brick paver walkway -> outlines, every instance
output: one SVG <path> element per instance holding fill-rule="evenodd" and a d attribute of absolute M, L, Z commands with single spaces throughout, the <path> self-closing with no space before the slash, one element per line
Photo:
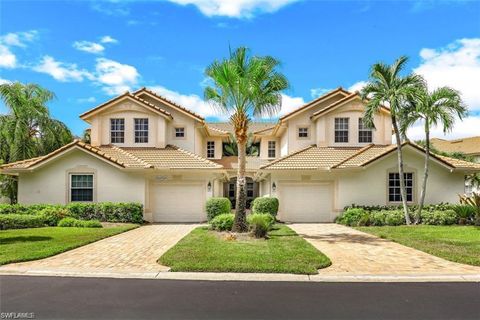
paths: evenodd
<path fill-rule="evenodd" d="M 160 256 L 197 226 L 192 224 L 155 224 L 148 225 L 77 248 L 55 256 L 35 261 L 11 264 L 0 267 L 0 271 L 36 272 L 61 273 L 69 272 L 74 273 L 132 273 L 146 273 L 168 271 L 167 267 L 160 265 L 156 262 Z"/>
<path fill-rule="evenodd" d="M 451 274 L 480 274 L 480 267 L 469 266 L 448 261 L 408 247 L 358 231 L 351 228 L 335 224 L 291 224 L 289 226 L 331 259 L 333 265 L 328 268 L 319 270 L 320 275 L 325 274 L 351 275 L 355 274 L 364 275 L 400 275 L 415 274 L 428 275 Z"/>

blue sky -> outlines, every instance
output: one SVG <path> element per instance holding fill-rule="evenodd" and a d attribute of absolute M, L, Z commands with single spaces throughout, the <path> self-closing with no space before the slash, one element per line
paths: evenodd
<path fill-rule="evenodd" d="M 57 99 L 49 105 L 53 115 L 66 123 L 78 135 L 87 125 L 78 118 L 79 114 L 125 91 L 146 86 L 213 120 L 216 114 L 201 100 L 205 83 L 204 68 L 215 59 L 227 56 L 229 47 L 244 45 L 250 47 L 253 54 L 275 56 L 283 62 L 282 69 L 291 82 L 291 89 L 285 92 L 282 113 L 288 112 L 329 89 L 341 86 L 352 89 L 359 89 L 368 76 L 369 65 L 378 61 L 390 63 L 401 54 L 410 56 L 409 70 L 424 74 L 432 87 L 448 85 L 460 90 L 472 114 L 462 125 L 458 125 L 447 137 L 458 137 L 480 134 L 480 29 L 480 1 L 350 1 L 224 0 L 104 1 L 24 1 L 3 0 L 0 5 L 0 82 L 11 81 L 34 82 L 56 93 Z M 419 125 L 411 130 L 412 137 L 421 137 L 421 129 Z M 442 136 L 438 129 L 433 135 Z M 0 112 L 6 108 L 0 105 Z"/>

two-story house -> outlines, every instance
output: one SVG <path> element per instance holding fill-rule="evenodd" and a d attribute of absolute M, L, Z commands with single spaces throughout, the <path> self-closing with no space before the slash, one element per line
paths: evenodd
<path fill-rule="evenodd" d="M 2 174 L 18 175 L 18 198 L 20 203 L 30 204 L 37 203 L 101 202 L 105 201 L 120 202 L 133 201 L 143 203 L 145 220 L 157 222 L 197 222 L 206 220 L 205 203 L 210 196 L 222 196 L 235 199 L 237 157 L 223 157 L 222 144 L 228 141 L 231 127 L 224 123 L 207 123 L 203 117 L 142 87 L 133 93 L 125 93 L 84 113 L 79 117 L 90 124 L 91 144 L 75 141 L 45 156 L 0 166 Z M 347 204 L 372 205 L 399 204 L 401 200 L 397 167 L 396 147 L 392 143 L 392 127 L 388 108 L 382 108 L 374 118 L 375 128 L 367 128 L 362 121 L 364 105 L 358 94 L 338 88 L 282 117 L 275 123 L 252 123 L 250 129 L 260 147 L 260 156 L 247 158 L 247 197 L 249 201 L 258 196 L 277 196 L 280 202 L 279 219 L 286 221 L 309 222 L 331 222 Z M 464 193 L 464 174 L 480 171 L 480 165 L 444 157 L 433 155 L 426 203 L 457 202 L 457 194 Z M 403 144 L 408 202 L 415 203 L 419 196 L 424 150 L 415 145 Z"/>

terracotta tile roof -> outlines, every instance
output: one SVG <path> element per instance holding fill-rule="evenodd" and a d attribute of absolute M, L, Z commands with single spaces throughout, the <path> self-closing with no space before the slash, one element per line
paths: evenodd
<path fill-rule="evenodd" d="M 273 122 L 250 122 L 249 125 L 249 130 L 247 131 L 251 132 L 255 133 L 255 132 L 273 127 L 277 124 Z M 228 122 L 208 122 L 207 124 L 209 128 L 213 128 L 224 131 L 225 132 L 233 133 L 233 129 L 232 125 Z"/>
<path fill-rule="evenodd" d="M 263 159 L 259 157 L 253 156 L 247 156 L 246 159 L 246 170 L 256 170 L 260 168 L 262 166 L 269 163 L 269 160 Z M 211 160 L 216 163 L 221 165 L 226 169 L 232 170 L 233 169 L 238 169 L 238 157 L 236 156 L 226 156 L 218 160 Z"/>
<path fill-rule="evenodd" d="M 111 104 L 124 98 L 128 98 L 132 99 L 153 110 L 164 115 L 169 118 L 173 118 L 171 114 L 167 111 L 147 101 L 132 94 L 127 91 L 123 94 L 116 97 L 94 108 L 87 111 L 80 115 L 80 118 L 84 119 L 86 118 L 91 114 Z"/>
<path fill-rule="evenodd" d="M 209 132 L 212 131 L 213 131 L 214 134 L 227 135 L 230 133 L 228 131 L 222 130 L 218 128 L 207 125 L 206 126 L 206 127 Z"/>
<path fill-rule="evenodd" d="M 165 97 L 158 94 L 153 91 L 148 89 L 144 87 L 133 92 L 134 95 L 137 96 L 145 92 L 150 94 L 157 98 L 166 104 L 174 108 L 177 108 L 187 113 L 201 121 L 204 121 L 204 118 L 198 114 L 180 105 L 173 101 L 168 99 Z"/>
<path fill-rule="evenodd" d="M 441 151 L 448 152 L 460 152 L 464 153 L 468 155 L 480 155 L 480 136 L 473 137 L 465 138 L 453 140 L 447 140 L 436 138 L 432 138 L 431 141 L 432 145 L 437 149 Z"/>

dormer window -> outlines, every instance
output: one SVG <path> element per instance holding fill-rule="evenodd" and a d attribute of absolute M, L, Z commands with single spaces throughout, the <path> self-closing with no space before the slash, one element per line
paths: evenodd
<path fill-rule="evenodd" d="M 336 118 L 334 119 L 335 123 L 335 128 L 334 126 L 335 131 L 335 135 L 334 140 L 335 138 L 335 143 L 348 143 L 349 129 L 349 118 Z"/>
<path fill-rule="evenodd" d="M 185 138 L 185 128 L 183 127 L 176 127 L 175 130 L 175 138 Z"/>
<path fill-rule="evenodd" d="M 358 130 L 359 143 L 372 143 L 372 128 L 370 128 L 364 125 L 363 118 L 359 118 L 358 125 Z"/>
<path fill-rule="evenodd" d="M 309 127 L 299 127 L 298 130 L 298 138 L 303 139 L 309 138 Z"/>
<path fill-rule="evenodd" d="M 276 156 L 276 142 L 274 141 L 268 141 L 268 158 L 275 158 Z"/>
<path fill-rule="evenodd" d="M 215 156 L 215 142 L 213 141 L 207 141 L 207 158 L 214 158 Z"/>
<path fill-rule="evenodd" d="M 125 135 L 125 119 L 121 118 L 113 119 L 114 118 L 110 119 L 110 131 L 111 143 L 124 143 Z"/>
<path fill-rule="evenodd" d="M 149 127 L 148 118 L 138 118 L 134 119 L 134 127 L 135 143 L 148 143 L 148 132 Z"/>

